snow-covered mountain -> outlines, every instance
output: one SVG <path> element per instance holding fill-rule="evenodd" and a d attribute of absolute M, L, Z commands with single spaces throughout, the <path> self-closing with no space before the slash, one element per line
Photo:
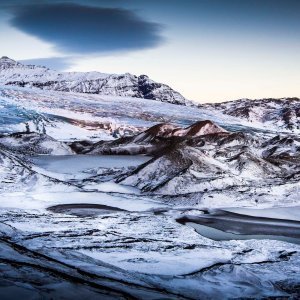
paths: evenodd
<path fill-rule="evenodd" d="M 202 105 L 199 107 L 206 107 L 204 108 L 220 111 L 227 115 L 233 116 L 249 122 L 253 124 L 264 124 L 265 128 L 272 127 L 276 127 L 280 130 L 286 130 L 294 132 L 299 132 L 300 128 L 300 98 L 282 98 L 278 99 L 268 98 L 266 99 L 256 99 L 258 100 L 244 99 L 220 103 Z"/>
<path fill-rule="evenodd" d="M 0 59 L 0 84 L 5 85 L 13 85 L 23 87 L 31 87 L 40 89 L 94 94 L 140 98 L 149 99 L 178 104 L 190 104 L 191 102 L 185 99 L 181 94 L 164 84 L 155 82 L 145 75 L 136 76 L 129 73 L 121 74 L 108 74 L 97 72 L 58 72 L 42 66 L 28 65 L 24 65 L 5 56 Z"/>
<path fill-rule="evenodd" d="M 94 143 L 88 143 L 85 141 L 78 141 L 70 144 L 76 153 L 93 154 L 138 154 L 161 155 L 167 149 L 173 148 L 180 142 L 187 139 L 209 134 L 226 133 L 227 131 L 219 126 L 208 120 L 204 120 L 195 123 L 185 128 L 182 128 L 173 124 L 168 124 L 164 123 L 155 125 L 136 135 L 124 137 L 111 141 L 102 141 Z"/>
<path fill-rule="evenodd" d="M 150 143 L 138 143 L 143 151 L 154 154 L 154 159 L 139 167 L 131 173 L 119 179 L 123 184 L 132 185 L 146 192 L 154 193 L 162 195 L 175 196 L 181 201 L 183 196 L 186 202 L 193 203 L 193 199 L 204 205 L 226 205 L 226 201 L 244 201 L 249 204 L 254 203 L 277 202 L 284 197 L 286 203 L 296 200 L 299 186 L 300 162 L 300 140 L 298 136 L 276 136 L 272 138 L 257 136 L 248 133 L 221 131 L 210 121 L 209 126 L 212 130 L 207 134 L 200 134 L 196 131 L 194 135 L 188 135 L 176 137 L 157 138 Z M 121 150 L 123 145 L 115 145 L 110 150 Z M 135 149 L 132 142 L 130 148 Z M 129 148 L 126 144 L 124 149 Z"/>
<path fill-rule="evenodd" d="M 128 73 L 122 74 L 108 74 L 97 72 L 58 72 L 42 66 L 28 65 L 24 65 L 5 56 L 0 59 L 0 85 L 8 85 L 66 92 L 72 92 L 103 95 L 119 97 L 130 97 L 161 101 L 175 104 L 193 106 L 195 104 L 185 98 L 179 93 L 168 86 L 154 81 L 145 75 L 136 76 Z M 213 112 L 216 114 L 235 117 L 239 123 L 248 123 L 263 128 L 272 128 L 281 131 L 285 131 L 300 132 L 300 100 L 297 98 L 290 98 L 274 99 L 270 98 L 254 100 L 247 99 L 218 103 L 198 105 L 199 108 Z"/>

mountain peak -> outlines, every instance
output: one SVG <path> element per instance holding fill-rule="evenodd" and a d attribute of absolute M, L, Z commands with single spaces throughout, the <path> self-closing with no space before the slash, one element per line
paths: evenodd
<path fill-rule="evenodd" d="M 16 62 L 16 61 L 12 59 L 7 56 L 2 56 L 0 59 L 0 61 L 7 61 Z"/>
<path fill-rule="evenodd" d="M 20 66 L 22 65 L 18 62 L 6 56 L 2 56 L 0 59 L 0 70 L 8 69 L 16 66 Z"/>
<path fill-rule="evenodd" d="M 160 101 L 174 104 L 187 105 L 191 104 L 182 95 L 165 84 L 159 83 L 154 81 L 145 75 L 136 76 L 129 73 L 121 74 L 106 74 L 98 72 L 59 72 L 40 66 L 22 64 L 4 55 L 0 60 L 0 84 L 7 85 L 11 85 L 23 87 L 31 87 L 48 90 L 54 90 L 66 92 L 72 92 L 107 95 L 126 97 L 130 97 L 141 98 Z"/>

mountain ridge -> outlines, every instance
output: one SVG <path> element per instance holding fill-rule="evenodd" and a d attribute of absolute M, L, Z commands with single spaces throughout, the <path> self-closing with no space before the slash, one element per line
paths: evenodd
<path fill-rule="evenodd" d="M 140 98 L 155 100 L 182 105 L 189 105 L 192 103 L 183 97 L 180 93 L 174 90 L 168 85 L 156 82 L 151 79 L 146 75 L 141 75 L 137 76 L 129 73 L 121 74 L 110 74 L 93 71 L 94 72 L 58 72 L 43 66 L 26 65 L 16 61 L 4 55 L 0 60 L 0 84 L 7 85 L 11 85 L 23 87 L 29 87 L 49 90 L 107 95 Z"/>
<path fill-rule="evenodd" d="M 217 111 L 219 111 L 226 115 L 239 118 L 253 124 L 258 123 L 264 124 L 267 126 L 276 126 L 281 129 L 285 129 L 294 132 L 299 132 L 300 128 L 300 99 L 296 97 L 291 97 L 289 98 L 268 98 L 251 100 L 246 98 L 218 103 L 210 103 L 197 105 L 200 108 L 211 109 Z"/>

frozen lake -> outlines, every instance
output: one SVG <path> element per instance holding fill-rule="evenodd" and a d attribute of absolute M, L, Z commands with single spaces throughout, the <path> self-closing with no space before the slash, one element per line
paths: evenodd
<path fill-rule="evenodd" d="M 60 155 L 56 156 L 46 155 L 41 155 L 39 156 L 31 157 L 30 159 L 34 164 L 51 172 L 64 173 L 75 173 L 82 172 L 89 169 L 100 168 L 112 168 L 131 167 L 135 167 L 146 162 L 152 158 L 148 156 L 138 155 L 133 156 L 119 155 Z"/>
<path fill-rule="evenodd" d="M 263 240 L 261 239 L 284 241 L 292 243 L 300 244 L 300 230 L 299 207 L 291 207 L 287 208 L 256 209 L 247 209 L 247 208 L 224 210 L 215 210 L 203 214 L 190 216 L 189 215 L 176 219 L 179 223 L 188 225 L 194 228 L 197 232 L 203 236 L 217 241 L 240 240 L 250 240 L 252 239 Z"/>

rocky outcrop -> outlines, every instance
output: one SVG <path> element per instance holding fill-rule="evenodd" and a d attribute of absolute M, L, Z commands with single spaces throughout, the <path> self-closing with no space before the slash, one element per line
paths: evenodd
<path fill-rule="evenodd" d="M 257 125 L 261 124 L 267 128 L 277 128 L 280 130 L 284 130 L 294 132 L 300 132 L 300 98 L 285 98 L 277 99 L 269 98 L 267 99 L 257 99 L 259 100 L 244 99 L 220 103 L 201 105 L 200 107 L 221 111 L 223 114 L 233 116 L 251 123 Z"/>

